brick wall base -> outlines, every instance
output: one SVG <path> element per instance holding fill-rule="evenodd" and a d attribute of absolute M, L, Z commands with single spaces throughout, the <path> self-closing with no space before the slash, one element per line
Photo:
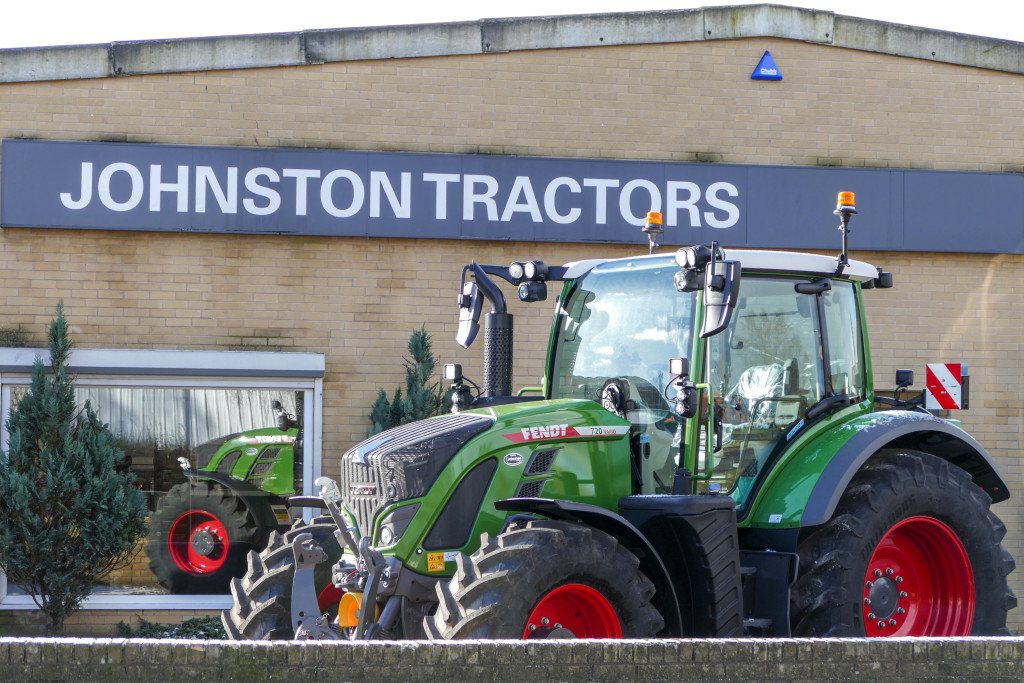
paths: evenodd
<path fill-rule="evenodd" d="M 222 642 L 218 641 L 94 639 L 0 639 L 0 680 L 36 681 L 121 680 L 249 680 L 272 681 L 319 680 L 371 681 L 396 680 L 430 683 L 460 681 L 673 681 L 693 679 L 722 681 L 781 680 L 869 680 L 874 681 L 951 680 L 1019 681 L 1024 679 L 1024 637 L 938 639 L 775 639 L 600 641 L 470 641 L 436 644 L 422 641 L 351 643 Z"/>

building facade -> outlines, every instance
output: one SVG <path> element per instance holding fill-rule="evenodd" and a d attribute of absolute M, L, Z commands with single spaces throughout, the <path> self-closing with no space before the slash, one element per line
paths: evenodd
<path fill-rule="evenodd" d="M 676 217 L 666 226 L 665 248 L 718 238 L 725 245 L 839 251 L 832 206 L 836 190 L 857 190 L 859 211 L 850 237 L 854 256 L 894 272 L 896 288 L 866 292 L 877 387 L 891 387 L 896 368 L 916 368 L 921 386 L 927 362 L 968 362 L 971 376 L 971 408 L 957 415 L 1000 465 L 1014 496 L 996 510 L 1009 529 L 1005 545 L 1015 557 L 1023 556 L 1024 343 L 1024 212 L 1020 212 L 1024 150 L 1024 44 L 866 21 L 830 13 L 767 6 L 530 19 L 0 51 L 0 176 L 2 191 L 0 332 L 8 342 L 0 386 L 6 411 L 61 299 L 79 348 L 93 353 L 78 376 L 97 385 L 206 390 L 279 392 L 300 396 L 313 437 L 305 448 L 305 482 L 337 470 L 339 455 L 366 435 L 376 393 L 402 384 L 408 335 L 422 326 L 433 336 L 436 357 L 479 375 L 480 351 L 456 346 L 456 295 L 463 265 L 539 258 L 549 263 L 647 253 L 637 221 L 656 199 Z M 150 620 L 199 614 L 230 600 L 157 595 L 142 576 L 136 589 L 94 600 L 69 625 L 84 632 L 141 614 Z M 515 386 L 538 384 L 552 307 L 516 303 Z M 29 620 L 30 601 L 0 582 L 0 627 Z M 781 79 L 752 78 L 768 52 Z M 1016 573 L 1010 585 L 1024 594 L 1024 574 Z M 1017 611 L 1010 613 L 1011 631 L 1024 629 Z"/>

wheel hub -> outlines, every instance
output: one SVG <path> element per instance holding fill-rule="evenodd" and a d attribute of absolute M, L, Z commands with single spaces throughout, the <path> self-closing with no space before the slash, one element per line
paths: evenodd
<path fill-rule="evenodd" d="M 869 606 L 874 616 L 886 620 L 895 613 L 899 606 L 899 591 L 894 580 L 888 577 L 883 577 L 876 581 L 868 582 L 867 593 L 867 599 L 864 600 L 864 604 Z"/>
<path fill-rule="evenodd" d="M 558 623 L 551 626 L 543 626 L 537 627 L 537 625 L 532 623 L 528 625 L 529 632 L 528 639 L 575 639 L 576 635 L 570 630 L 563 627 Z"/>
<path fill-rule="evenodd" d="M 230 541 L 228 532 L 224 524 L 215 514 L 202 510 L 190 510 L 181 515 L 171 526 L 167 540 L 171 558 L 179 569 L 194 576 L 200 576 L 218 571 L 227 560 Z"/>
<path fill-rule="evenodd" d="M 214 532 L 208 527 L 196 530 L 191 537 L 191 543 L 192 549 L 198 556 L 208 557 L 212 554 L 219 541 Z"/>

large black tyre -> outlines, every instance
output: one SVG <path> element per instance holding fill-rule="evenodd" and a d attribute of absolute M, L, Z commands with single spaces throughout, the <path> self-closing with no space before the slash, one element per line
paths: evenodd
<path fill-rule="evenodd" d="M 470 557 L 460 554 L 453 579 L 437 583 L 439 605 L 434 615 L 425 618 L 424 627 L 429 639 L 520 639 L 525 637 L 609 637 L 641 638 L 655 635 L 665 623 L 651 601 L 655 586 L 638 570 L 639 560 L 608 534 L 585 526 L 557 521 L 535 521 L 520 529 L 510 530 L 494 538 L 484 533 L 480 549 Z"/>
<path fill-rule="evenodd" d="M 315 518 L 308 525 L 299 520 L 284 535 L 273 531 L 265 549 L 259 555 L 252 551 L 248 557 L 248 569 L 244 576 L 231 581 L 230 588 L 234 601 L 233 608 L 222 612 L 221 619 L 229 638 L 236 640 L 291 640 L 294 635 L 291 619 L 292 586 L 295 570 L 292 542 L 300 534 L 309 533 L 328 555 L 329 561 L 318 565 L 314 571 L 314 583 L 318 595 L 331 584 L 331 566 L 341 557 L 341 549 L 333 533 L 336 527 L 329 516 Z"/>
<path fill-rule="evenodd" d="M 239 496 L 224 486 L 208 481 L 192 481 L 174 486 L 159 501 L 151 518 L 147 549 L 151 569 L 161 584 L 173 593 L 209 594 L 226 592 L 231 578 L 243 575 L 245 568 L 245 559 L 248 552 L 261 549 L 271 531 L 259 525 Z"/>
<path fill-rule="evenodd" d="M 825 524 L 802 532 L 798 550 L 800 561 L 799 575 L 792 592 L 791 619 L 794 636 L 928 636 L 1007 635 L 1006 612 L 1017 604 L 1006 580 L 1016 563 L 1000 543 L 1007 529 L 989 509 L 990 500 L 965 471 L 938 457 L 912 450 L 888 449 L 873 455 L 851 481 L 842 496 L 832 519 Z"/>

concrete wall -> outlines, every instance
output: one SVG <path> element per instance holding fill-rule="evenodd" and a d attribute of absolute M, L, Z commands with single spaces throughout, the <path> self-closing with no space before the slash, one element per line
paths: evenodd
<path fill-rule="evenodd" d="M 364 30 L 361 40 L 382 52 L 355 51 L 347 61 L 301 59 L 295 66 L 273 66 L 274 62 L 224 63 L 211 57 L 184 59 L 200 48 L 189 42 L 154 43 L 137 48 L 175 63 L 174 68 L 131 68 L 91 74 L 61 68 L 61 50 L 3 51 L 4 64 L 31 57 L 52 64 L 43 81 L 0 75 L 0 138 L 16 138 L 520 155 L 1024 173 L 1024 78 L 1009 63 L 983 63 L 992 50 L 983 40 L 878 24 L 847 48 L 807 32 L 826 30 L 816 14 L 795 14 L 799 32 L 763 8 L 712 19 L 712 40 L 681 32 L 681 42 L 619 41 L 607 46 L 582 47 L 571 29 L 587 25 L 584 19 L 498 23 L 511 51 L 429 49 L 403 42 L 404 29 Z M 470 259 L 498 264 L 529 257 L 557 263 L 589 256 L 622 256 L 647 251 L 638 230 L 636 248 L 622 246 L 5 229 L 0 234 L 0 332 L 16 331 L 29 345 L 41 345 L 56 303 L 63 298 L 77 343 L 82 347 L 295 350 L 325 353 L 323 472 L 335 473 L 339 454 L 365 434 L 369 406 L 380 387 L 391 389 L 403 381 L 402 359 L 410 332 L 425 324 L 443 361 L 460 360 L 479 378 L 479 347 L 463 353 L 454 343 L 458 273 Z M 922 368 L 927 361 L 970 362 L 973 408 L 962 415 L 965 427 L 990 449 L 1009 478 L 1015 497 L 996 508 L 1011 530 L 1005 544 L 1015 556 L 1024 557 L 1024 470 L 1020 457 L 1024 427 L 1024 345 L 1019 332 L 1024 313 L 1024 256 L 872 253 L 858 252 L 856 224 L 871 220 L 872 207 L 860 205 L 851 240 L 855 257 L 881 264 L 896 275 L 897 289 L 868 293 L 878 386 L 889 386 L 898 367 Z M 516 386 L 535 385 L 539 376 L 552 307 L 517 304 Z M 751 81 L 750 74 L 765 50 L 770 50 L 785 78 L 778 82 Z M 919 49 L 940 39 L 960 52 L 942 62 Z M 832 196 L 822 198 L 822 229 L 833 231 Z M 280 47 L 279 35 L 243 40 L 270 51 Z M 684 19 L 653 14 L 638 17 L 639 25 Z M 1011 577 L 1017 593 L 1024 593 L 1024 571 Z M 1024 630 L 1024 617 L 1012 613 L 1011 629 Z M 964 225 L 964 241 L 986 225 Z"/>
<path fill-rule="evenodd" d="M 72 681 L 119 680 L 146 681 L 210 680 L 265 681 L 332 680 L 377 682 L 391 680 L 415 682 L 460 681 L 483 683 L 495 681 L 668 681 L 691 680 L 739 682 L 776 680 L 909 681 L 1020 681 L 1024 674 L 1024 639 L 918 639 L 726 640 L 491 642 L 470 641 L 436 644 L 420 641 L 400 643 L 228 643 L 213 641 L 0 639 L 0 678 L 23 681 L 53 680 Z"/>
<path fill-rule="evenodd" d="M 53 48 L 0 50 L 0 82 L 97 78 L 156 73 L 304 65 L 413 57 L 478 54 L 572 47 L 600 47 L 760 37 L 774 37 L 1024 74 L 1024 47 L 1022 43 L 845 16 L 826 11 L 764 4 L 679 10 L 500 19 L 386 27 L 314 30 L 286 33 L 110 43 Z"/>

